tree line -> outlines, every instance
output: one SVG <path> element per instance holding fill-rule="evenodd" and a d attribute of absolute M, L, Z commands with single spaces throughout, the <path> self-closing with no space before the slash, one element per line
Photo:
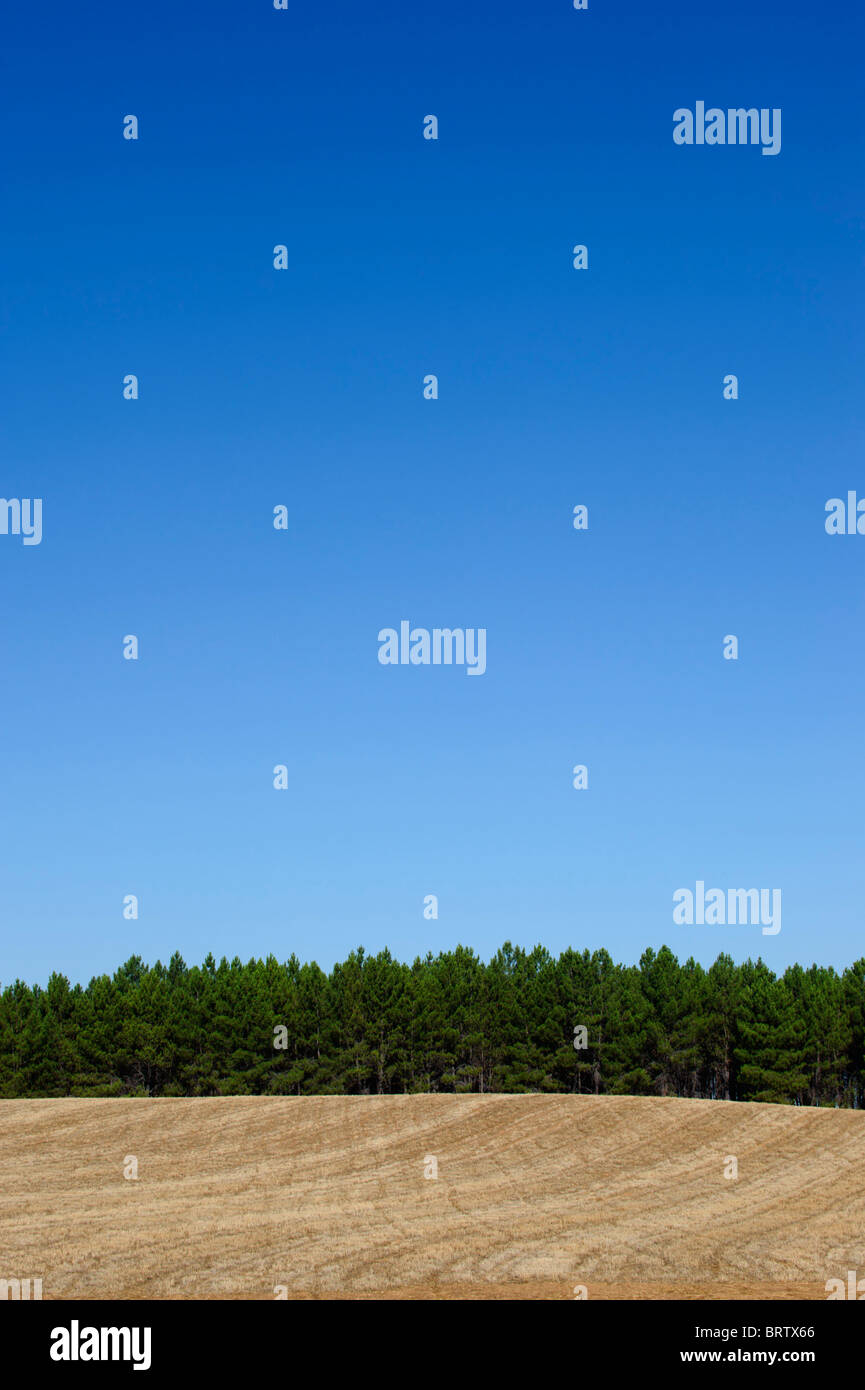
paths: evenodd
<path fill-rule="evenodd" d="M 833 968 L 792 966 L 778 976 L 761 960 L 736 963 L 724 953 L 707 970 L 690 958 L 682 965 L 668 947 L 644 952 L 637 966 L 616 965 L 607 951 L 567 950 L 556 958 L 540 945 L 529 951 L 507 943 L 486 963 L 465 946 L 402 964 L 386 950 L 370 956 L 361 947 L 327 973 L 314 963 L 208 958 L 189 968 L 177 952 L 166 966 L 134 956 L 112 975 L 95 976 L 85 988 L 54 972 L 45 988 L 16 981 L 0 991 L 0 1097 L 79 1097 L 531 1092 L 652 1095 L 862 1108 L 865 1103 L 865 958 L 838 974 Z"/>

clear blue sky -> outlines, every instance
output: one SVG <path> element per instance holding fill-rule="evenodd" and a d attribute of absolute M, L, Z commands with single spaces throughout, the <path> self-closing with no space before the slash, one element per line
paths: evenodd
<path fill-rule="evenodd" d="M 266 0 L 59 4 L 12 9 L 2 33 L 2 495 L 44 498 L 42 545 L 0 535 L 3 623 L 0 979 L 90 978 L 130 956 L 296 954 L 328 966 L 359 943 L 406 958 L 465 942 L 487 957 L 503 941 L 607 949 L 626 962 L 660 943 L 709 963 L 718 952 L 843 965 L 864 953 L 863 537 L 827 537 L 824 503 L 864 484 L 862 5 L 748 0 L 680 7 L 625 0 L 525 0 L 292 4 L 280 13 Z M 377 632 L 406 618 L 416 625 L 487 628 L 487 672 L 379 666 Z M 674 145 L 673 110 L 706 105 L 782 108 L 782 152 Z M 783 928 L 673 926 L 672 893 L 701 879 L 709 886 L 782 888 Z M 125 634 L 139 635 L 140 661 L 122 660 Z M 125 374 L 140 376 L 140 400 L 122 400 Z M 740 637 L 739 662 L 721 658 L 726 633 Z M 589 531 L 573 531 L 574 504 L 589 505 Z M 589 766 L 589 790 L 572 789 L 573 764 Z M 422 399 L 424 374 L 439 375 L 440 399 Z M 572 269 L 574 244 L 589 246 L 589 271 Z M 740 399 L 722 399 L 724 374 L 738 374 Z M 140 896 L 140 920 L 122 920 L 127 893 Z M 424 115 L 439 116 L 440 140 L 422 139 Z M 289 246 L 290 270 L 272 269 L 275 244 Z M 423 919 L 423 895 L 439 895 L 439 920 Z M 272 529 L 274 505 L 289 507 L 289 530 Z M 128 113 L 140 119 L 138 142 L 121 138 Z M 289 790 L 272 789 L 277 763 L 289 768 Z"/>

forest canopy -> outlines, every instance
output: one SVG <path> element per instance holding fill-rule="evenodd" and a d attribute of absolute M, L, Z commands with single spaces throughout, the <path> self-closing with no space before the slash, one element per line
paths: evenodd
<path fill-rule="evenodd" d="M 708 970 L 690 959 L 682 964 L 668 947 L 645 951 L 637 966 L 616 965 L 606 950 L 567 950 L 556 958 L 540 945 L 529 951 L 506 943 L 486 964 L 466 946 L 402 964 L 386 950 L 370 956 L 361 947 L 327 973 L 314 963 L 208 958 L 189 968 L 178 954 L 149 966 L 135 955 L 116 971 L 73 986 L 64 975 L 52 974 L 45 988 L 16 981 L 0 991 L 0 1097 L 82 1097 L 535 1092 L 652 1095 L 861 1108 L 865 1100 L 865 958 L 838 974 L 832 967 L 793 965 L 778 977 L 760 960 L 737 964 L 723 953 Z"/>

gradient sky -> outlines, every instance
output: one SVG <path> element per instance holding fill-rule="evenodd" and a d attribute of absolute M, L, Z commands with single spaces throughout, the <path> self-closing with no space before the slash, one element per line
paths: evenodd
<path fill-rule="evenodd" d="M 503 941 L 606 949 L 620 961 L 667 942 L 678 955 L 844 965 L 864 954 L 863 537 L 828 537 L 825 501 L 865 487 L 863 436 L 863 7 L 749 0 L 687 6 L 601 0 L 576 13 L 568 0 L 290 3 L 152 2 L 18 5 L 3 21 L 1 495 L 44 498 L 43 544 L 0 535 L 3 623 L 0 980 L 89 979 L 129 957 L 299 955 L 328 967 L 359 943 L 409 959 L 463 942 L 488 957 Z M 415 625 L 487 628 L 487 672 L 379 666 L 377 632 L 406 618 Z M 673 145 L 673 110 L 706 104 L 782 108 L 782 152 Z M 674 926 L 672 893 L 701 879 L 709 886 L 781 888 L 783 928 Z M 140 636 L 140 661 L 122 660 L 124 634 Z M 125 374 L 140 376 L 140 400 L 122 400 Z M 439 375 L 440 400 L 422 399 L 424 374 Z M 740 637 L 739 662 L 721 658 L 726 633 Z M 588 532 L 572 529 L 574 504 L 590 507 Z M 589 766 L 589 790 L 572 789 L 573 764 Z M 126 893 L 140 896 L 140 920 L 122 919 Z M 588 244 L 589 271 L 572 269 L 574 244 Z M 140 140 L 121 138 L 125 114 L 139 116 Z M 739 375 L 739 401 L 721 398 L 727 372 Z M 290 270 L 273 270 L 275 244 L 289 246 Z M 439 895 L 439 920 L 423 919 L 423 896 Z M 289 791 L 272 789 L 275 764 L 289 767 Z M 289 507 L 289 530 L 272 529 L 274 505 Z M 421 138 L 428 113 L 439 116 L 439 141 Z"/>

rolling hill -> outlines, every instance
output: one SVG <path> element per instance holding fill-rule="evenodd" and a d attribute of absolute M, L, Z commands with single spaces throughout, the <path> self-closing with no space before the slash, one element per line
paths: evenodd
<path fill-rule="evenodd" d="M 865 1114 L 854 1111 L 674 1099 L 526 1095 L 0 1101 L 0 1278 L 42 1277 L 44 1298 L 272 1299 L 276 1298 L 572 1298 L 582 1285 L 590 1298 L 826 1298 L 825 1280 L 865 1268 Z M 739 1176 L 724 1177 L 734 1155 Z"/>

